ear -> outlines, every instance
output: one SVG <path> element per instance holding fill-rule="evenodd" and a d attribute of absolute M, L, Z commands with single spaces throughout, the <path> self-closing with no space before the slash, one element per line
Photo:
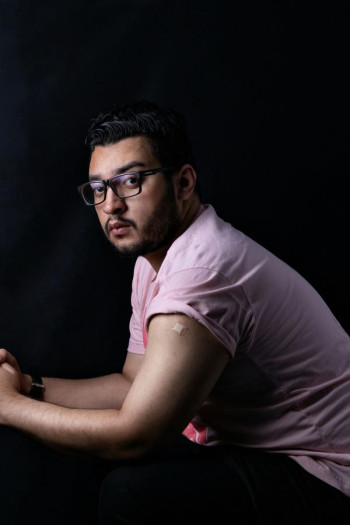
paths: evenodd
<path fill-rule="evenodd" d="M 197 177 L 196 172 L 190 164 L 186 164 L 181 167 L 177 176 L 177 196 L 181 201 L 187 200 L 191 197 L 194 191 L 196 181 Z"/>

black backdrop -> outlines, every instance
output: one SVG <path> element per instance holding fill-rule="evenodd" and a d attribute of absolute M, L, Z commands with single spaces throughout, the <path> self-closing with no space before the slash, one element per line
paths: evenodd
<path fill-rule="evenodd" d="M 259 2 L 188 1 L 169 4 L 160 0 L 78 0 L 57 2 L 0 0 L 1 105 L 0 140 L 0 220 L 1 234 L 0 345 L 16 354 L 24 370 L 53 376 L 88 377 L 121 369 L 128 338 L 129 304 L 132 262 L 119 260 L 102 235 L 93 212 L 81 204 L 75 187 L 86 179 L 87 165 L 84 138 L 90 119 L 113 103 L 147 97 L 185 112 L 196 153 L 205 201 L 212 203 L 220 215 L 295 267 L 317 288 L 344 327 L 349 331 L 348 301 L 349 283 L 348 223 L 349 211 L 345 177 L 348 173 L 349 47 L 349 12 L 320 2 Z M 10 429 L 0 428 L 1 449 L 0 488 L 0 524 L 9 525 L 43 523 L 96 524 L 96 485 L 91 461 L 63 456 Z"/>

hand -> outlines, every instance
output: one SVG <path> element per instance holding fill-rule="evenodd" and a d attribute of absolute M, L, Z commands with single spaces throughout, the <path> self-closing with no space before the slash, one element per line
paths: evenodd
<path fill-rule="evenodd" d="M 0 368 L 0 425 L 7 425 L 7 418 L 6 414 L 11 410 L 11 403 L 19 393 L 21 390 L 21 374 L 17 365 L 17 370 L 10 363 L 6 361 L 1 363 Z M 4 357 L 3 351 L 0 356 Z"/>
<path fill-rule="evenodd" d="M 14 392 L 20 393 L 21 389 L 21 379 L 19 374 L 17 370 L 12 366 L 6 362 L 0 365 L 0 396 L 6 395 L 10 394 Z"/>
<path fill-rule="evenodd" d="M 20 387 L 19 391 L 24 393 L 28 392 L 30 388 L 31 380 L 30 376 L 22 373 L 18 363 L 15 357 L 9 352 L 6 349 L 0 348 L 0 369 L 5 363 L 11 366 L 4 369 L 9 372 L 12 368 L 12 372 L 16 372 L 18 374 L 20 383 Z"/>

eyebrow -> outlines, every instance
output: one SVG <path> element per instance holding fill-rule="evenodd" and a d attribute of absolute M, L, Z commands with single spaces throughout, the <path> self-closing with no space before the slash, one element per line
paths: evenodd
<path fill-rule="evenodd" d="M 112 171 L 112 177 L 132 171 L 136 171 L 135 168 L 145 168 L 146 166 L 145 162 L 139 161 L 130 161 L 130 162 L 118 168 L 114 168 Z M 89 180 L 91 181 L 98 180 L 102 180 L 102 179 L 101 175 L 97 174 L 89 174 Z"/>

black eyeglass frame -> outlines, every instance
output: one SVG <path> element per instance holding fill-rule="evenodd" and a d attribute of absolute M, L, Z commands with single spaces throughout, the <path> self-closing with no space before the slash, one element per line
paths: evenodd
<path fill-rule="evenodd" d="M 175 167 L 161 167 L 154 169 L 134 172 L 134 171 L 122 173 L 111 178 L 106 180 L 100 179 L 93 181 L 87 182 L 77 187 L 78 191 L 84 202 L 88 206 L 96 206 L 103 203 L 106 199 L 108 186 L 118 198 L 124 199 L 133 197 L 140 194 L 142 191 L 142 177 L 152 175 L 161 172 L 168 172 L 177 170 Z M 124 196 L 119 195 L 117 191 L 112 184 L 115 180 L 121 177 L 125 177 L 126 175 L 130 175 L 138 177 L 138 191 L 132 195 Z M 84 188 L 91 185 L 92 182 L 97 182 L 101 183 L 104 187 L 104 196 L 102 200 L 97 203 L 91 203 L 86 200 L 84 196 Z"/>

